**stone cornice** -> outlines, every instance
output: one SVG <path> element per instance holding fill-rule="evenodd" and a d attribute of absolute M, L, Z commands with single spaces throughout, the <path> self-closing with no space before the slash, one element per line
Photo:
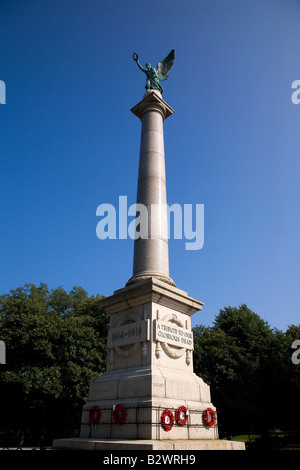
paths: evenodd
<path fill-rule="evenodd" d="M 188 296 L 186 292 L 174 287 L 169 284 L 155 278 L 150 278 L 143 281 L 137 282 L 124 288 L 115 291 L 113 295 L 100 301 L 100 307 L 110 314 L 123 311 L 123 310 L 150 302 L 154 302 L 158 304 L 163 305 L 190 316 L 196 312 L 202 309 L 203 303 Z"/>
<path fill-rule="evenodd" d="M 142 101 L 141 101 L 131 109 L 132 113 L 136 115 L 141 120 L 145 112 L 152 110 L 157 111 L 161 113 L 164 119 L 165 119 L 172 115 L 174 111 L 162 98 L 160 93 L 153 90 L 146 92 L 144 96 Z"/>

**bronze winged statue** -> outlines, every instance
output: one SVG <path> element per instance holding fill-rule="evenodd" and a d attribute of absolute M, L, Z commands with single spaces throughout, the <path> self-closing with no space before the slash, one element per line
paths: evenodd
<path fill-rule="evenodd" d="M 137 53 L 133 53 L 133 59 L 137 64 L 140 69 L 145 73 L 147 78 L 146 81 L 146 85 L 145 87 L 147 91 L 152 89 L 157 90 L 161 93 L 163 93 L 163 89 L 159 82 L 163 81 L 168 79 L 168 75 L 174 63 L 175 59 L 175 51 L 173 48 L 170 53 L 160 62 L 158 63 L 157 68 L 151 67 L 151 64 L 147 62 L 145 65 L 146 68 L 144 69 L 139 62 Z"/>

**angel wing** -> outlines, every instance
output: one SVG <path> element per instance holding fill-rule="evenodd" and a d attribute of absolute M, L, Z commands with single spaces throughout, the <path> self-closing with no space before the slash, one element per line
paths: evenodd
<path fill-rule="evenodd" d="M 168 79 L 168 74 L 170 71 L 174 63 L 175 59 L 175 50 L 173 49 L 162 61 L 158 63 L 157 68 L 158 77 L 160 81 L 163 81 Z"/>

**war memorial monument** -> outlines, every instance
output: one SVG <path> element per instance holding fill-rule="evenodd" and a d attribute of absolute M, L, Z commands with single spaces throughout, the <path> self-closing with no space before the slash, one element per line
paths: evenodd
<path fill-rule="evenodd" d="M 186 292 L 179 289 L 169 275 L 169 265 L 165 163 L 163 123 L 175 112 L 162 98 L 163 89 L 160 82 L 166 80 L 175 60 L 175 53 L 173 49 L 158 65 L 156 69 L 147 62 L 145 68 L 140 65 L 137 54 L 133 53 L 133 59 L 146 76 L 146 91 L 142 100 L 130 110 L 141 122 L 141 135 L 137 195 L 137 204 L 143 204 L 148 210 L 148 236 L 134 239 L 133 275 L 126 284 L 111 296 L 102 300 L 99 306 L 110 315 L 110 324 L 107 341 L 107 371 L 90 385 L 88 402 L 83 406 L 80 437 L 53 440 L 54 449 L 100 450 L 244 450 L 244 443 L 219 439 L 218 430 L 217 411 L 211 401 L 210 387 L 193 372 L 193 333 L 191 327 L 191 315 L 202 309 L 203 303 L 188 296 Z"/>

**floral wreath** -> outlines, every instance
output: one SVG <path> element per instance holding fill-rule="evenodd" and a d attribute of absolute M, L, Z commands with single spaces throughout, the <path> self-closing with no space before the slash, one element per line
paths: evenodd
<path fill-rule="evenodd" d="M 187 408 L 184 406 L 179 406 L 176 411 L 175 415 L 176 423 L 180 425 L 184 425 L 187 423 L 188 419 L 188 415 Z"/>
<path fill-rule="evenodd" d="M 214 425 L 216 421 L 216 415 L 213 409 L 211 408 L 207 408 L 203 413 L 203 418 L 204 424 L 210 427 Z"/>
<path fill-rule="evenodd" d="M 170 410 L 166 409 L 161 413 L 161 416 L 160 421 L 162 426 L 165 431 L 169 431 L 172 429 L 174 421 L 174 416 L 172 412 Z"/>
<path fill-rule="evenodd" d="M 124 408 L 121 404 L 118 404 L 114 407 L 113 412 L 113 416 L 114 420 L 117 424 L 121 424 L 125 423 L 127 416 L 126 410 Z"/>
<path fill-rule="evenodd" d="M 95 405 L 96 406 L 92 406 L 89 413 L 89 420 L 90 424 L 96 424 L 99 422 L 101 414 L 101 410 L 99 406 Z"/>

